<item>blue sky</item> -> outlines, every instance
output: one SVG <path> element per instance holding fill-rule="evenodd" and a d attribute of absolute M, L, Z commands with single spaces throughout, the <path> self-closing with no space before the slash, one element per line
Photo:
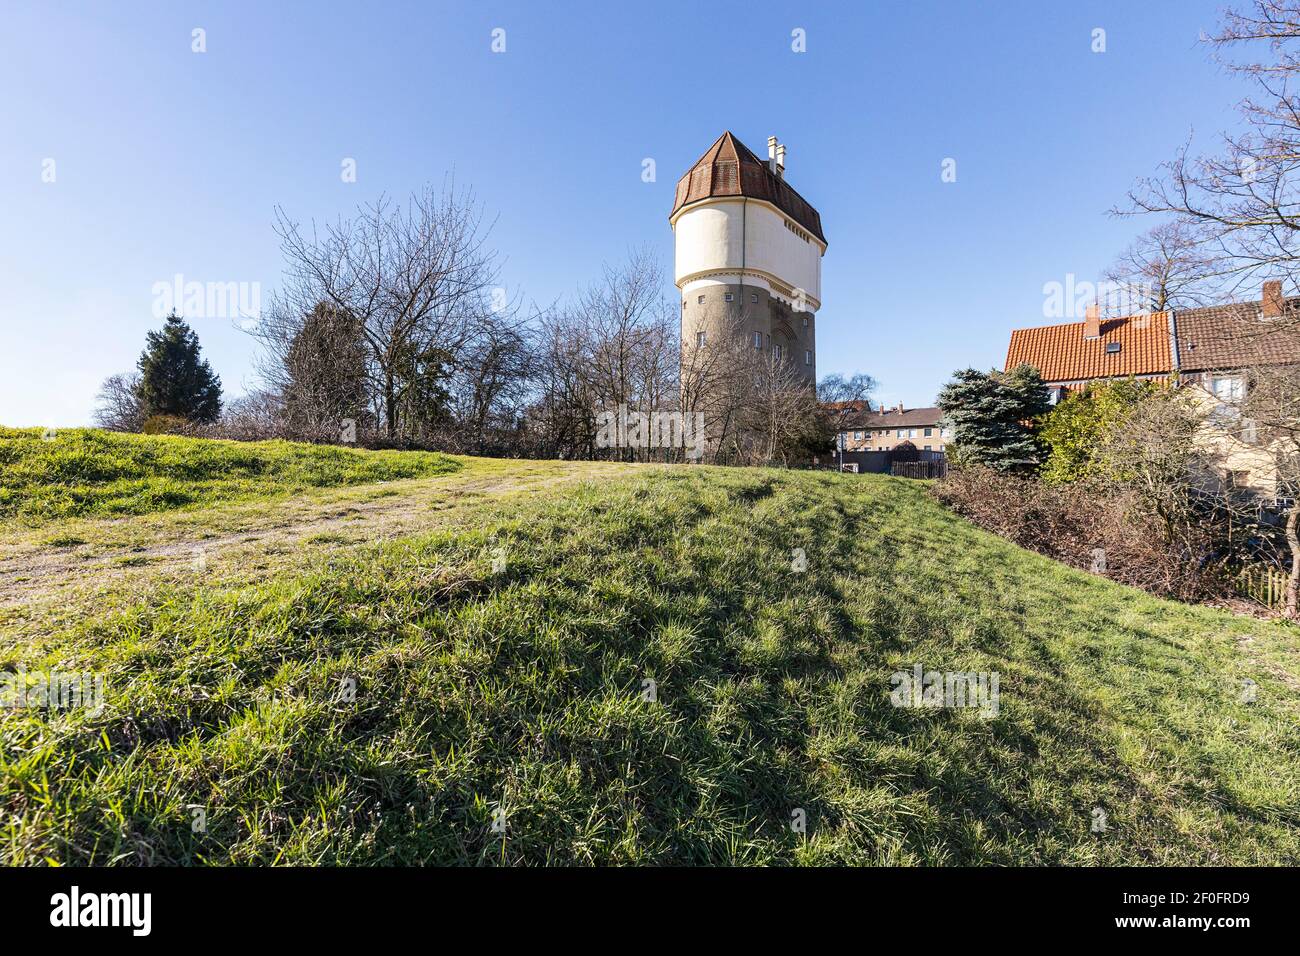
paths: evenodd
<path fill-rule="evenodd" d="M 1136 177 L 1150 173 L 1191 134 L 1210 148 L 1243 90 L 1196 38 L 1216 25 L 1220 1 L 1129 2 L 576 3 L 55 3 L 6 0 L 0 17 L 0 401 L 0 422 L 13 426 L 86 424 L 101 379 L 132 368 L 153 318 L 154 284 L 180 274 L 188 281 L 261 283 L 263 299 L 279 282 L 281 259 L 271 223 L 276 203 L 301 220 L 330 219 L 385 191 L 401 196 L 452 171 L 489 209 L 508 288 L 542 304 L 571 294 L 635 246 L 650 245 L 671 277 L 672 234 L 667 222 L 676 178 L 727 128 L 761 155 L 772 132 L 789 145 L 787 177 L 821 212 L 828 243 L 818 324 L 818 373 L 866 371 L 880 381 L 879 399 L 926 406 L 954 368 L 1001 366 L 1012 327 L 1043 324 L 1044 283 L 1092 279 L 1144 225 L 1106 216 Z M 255 384 L 253 341 L 226 318 L 192 321 L 230 397 Z M 357 182 L 341 181 L 343 159 L 356 159 Z M 657 182 L 642 182 L 642 159 L 656 160 Z M 491 52 L 493 29 L 505 29 L 506 53 Z M 206 53 L 191 52 L 193 29 L 206 31 Z M 945 158 L 956 159 L 957 181 L 940 181 Z M 1093 29 L 1105 29 L 1106 52 L 1091 52 Z M 795 28 L 806 30 L 806 53 L 790 49 Z M 55 182 L 42 181 L 51 158 Z"/>

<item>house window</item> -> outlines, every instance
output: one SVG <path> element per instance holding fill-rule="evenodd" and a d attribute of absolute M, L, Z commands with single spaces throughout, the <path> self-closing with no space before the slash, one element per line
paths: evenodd
<path fill-rule="evenodd" d="M 723 296 L 726 302 L 732 302 L 735 296 L 731 293 L 727 293 Z"/>
<path fill-rule="evenodd" d="M 924 429 L 924 437 L 932 437 L 932 428 L 928 427 Z"/>
<path fill-rule="evenodd" d="M 763 333 L 756 331 L 753 334 L 753 347 L 757 350 L 761 350 L 763 345 Z"/>
<path fill-rule="evenodd" d="M 912 428 L 913 429 L 908 429 L 908 438 L 910 439 L 916 437 L 916 429 Z"/>
<path fill-rule="evenodd" d="M 807 366 L 811 366 L 812 362 L 812 354 L 811 350 L 805 350 L 804 357 L 804 364 Z"/>
<path fill-rule="evenodd" d="M 861 441 L 863 438 L 863 431 L 854 431 L 854 441 Z"/>
<path fill-rule="evenodd" d="M 705 347 L 707 340 L 707 334 L 704 330 L 697 332 L 697 347 Z"/>
<path fill-rule="evenodd" d="M 897 438 L 902 438 L 904 437 L 902 429 L 897 429 L 895 436 Z"/>
<path fill-rule="evenodd" d="M 1210 415 L 1211 421 L 1220 427 L 1227 427 L 1235 423 L 1240 416 L 1239 404 L 1244 396 L 1244 380 L 1238 377 L 1213 377 L 1211 381 L 1211 390 L 1219 403 Z"/>
<path fill-rule="evenodd" d="M 931 451 L 931 445 L 928 444 L 924 446 L 924 450 L 927 451 Z"/>
<path fill-rule="evenodd" d="M 1212 379 L 1212 392 L 1220 402 L 1235 404 L 1242 400 L 1244 389 L 1244 381 L 1238 377 L 1217 377 Z"/>

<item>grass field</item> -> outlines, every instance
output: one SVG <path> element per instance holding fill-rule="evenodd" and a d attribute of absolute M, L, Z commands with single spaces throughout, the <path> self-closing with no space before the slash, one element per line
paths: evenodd
<path fill-rule="evenodd" d="M 0 429 L 0 517 L 39 521 L 60 517 L 96 517 L 136 515 L 250 497 L 266 498 L 273 493 L 286 495 L 317 487 L 355 484 L 432 475 L 455 470 L 459 466 L 445 455 L 419 452 L 370 452 L 332 446 L 307 445 L 278 441 L 243 443 L 164 436 L 140 436 L 85 429 L 65 430 L 46 440 L 42 429 Z"/>
<path fill-rule="evenodd" d="M 75 532 L 89 561 L 110 561 L 127 527 L 144 562 L 95 587 L 25 591 L 0 616 L 0 671 L 92 671 L 106 680 L 103 710 L 0 710 L 0 856 L 8 863 L 1296 864 L 1300 853 L 1300 629 L 1162 601 L 1018 549 L 944 512 L 918 483 L 878 476 L 457 459 L 458 473 L 287 496 L 268 480 L 265 502 L 234 502 L 124 522 L 62 517 L 0 537 L 28 563 L 59 550 L 41 541 Z M 926 670 L 998 673 L 998 712 L 892 707 L 891 675 L 921 664 Z M 203 568 L 149 560 L 221 535 L 233 522 L 253 538 L 216 546 Z M 321 526 L 352 502 L 360 520 Z"/>

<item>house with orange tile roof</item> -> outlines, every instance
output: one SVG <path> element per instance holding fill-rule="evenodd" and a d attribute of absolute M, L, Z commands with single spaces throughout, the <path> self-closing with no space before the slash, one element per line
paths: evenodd
<path fill-rule="evenodd" d="M 1091 382 L 1132 377 L 1145 380 L 1167 378 L 1175 371 L 1172 313 L 1141 314 L 1102 320 L 1096 304 L 1089 306 L 1085 321 L 1013 330 L 1004 369 L 1009 370 L 1020 364 L 1029 364 L 1038 369 L 1051 393 L 1053 403 Z"/>
<path fill-rule="evenodd" d="M 1279 280 L 1264 282 L 1261 299 L 1200 308 L 1101 319 L 1096 305 L 1089 306 L 1085 321 L 1012 330 L 1004 370 L 1026 363 L 1038 368 L 1055 401 L 1091 382 L 1125 378 L 1158 379 L 1176 376 L 1179 382 L 1198 384 L 1216 393 L 1216 381 L 1239 375 L 1240 371 L 1255 366 L 1300 363 L 1300 298 L 1284 298 Z"/>
<path fill-rule="evenodd" d="M 1012 330 L 1004 370 L 1025 363 L 1039 369 L 1054 403 L 1093 382 L 1130 378 L 1142 380 L 1172 379 L 1180 386 L 1197 388 L 1208 424 L 1200 439 L 1220 467 L 1220 481 L 1270 494 L 1277 492 L 1276 477 L 1253 437 L 1253 427 L 1234 408 L 1245 397 L 1249 369 L 1262 366 L 1300 364 L 1300 298 L 1284 298 L 1279 280 L 1264 282 L 1260 299 L 1216 306 L 1101 319 L 1096 305 L 1088 307 L 1086 321 Z"/>

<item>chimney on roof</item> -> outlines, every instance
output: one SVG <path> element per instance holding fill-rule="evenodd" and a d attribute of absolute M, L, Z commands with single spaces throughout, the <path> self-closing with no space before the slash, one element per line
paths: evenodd
<path fill-rule="evenodd" d="M 897 412 L 901 415 L 904 410 L 903 403 L 900 401 L 897 405 Z"/>
<path fill-rule="evenodd" d="M 1085 339 L 1096 339 L 1100 337 L 1100 328 L 1099 305 L 1095 302 L 1087 306 L 1083 335 Z"/>
<path fill-rule="evenodd" d="M 1263 318 L 1268 319 L 1278 318 L 1282 315 L 1283 305 L 1282 285 L 1281 280 L 1271 280 L 1263 282 L 1261 302 L 1261 313 Z"/>
<path fill-rule="evenodd" d="M 768 148 L 769 158 L 768 162 L 769 168 L 774 174 L 777 172 L 777 161 L 778 137 L 774 135 L 768 137 Z"/>
<path fill-rule="evenodd" d="M 776 171 L 778 176 L 783 178 L 786 156 L 786 148 L 785 144 L 778 144 L 776 148 Z"/>

